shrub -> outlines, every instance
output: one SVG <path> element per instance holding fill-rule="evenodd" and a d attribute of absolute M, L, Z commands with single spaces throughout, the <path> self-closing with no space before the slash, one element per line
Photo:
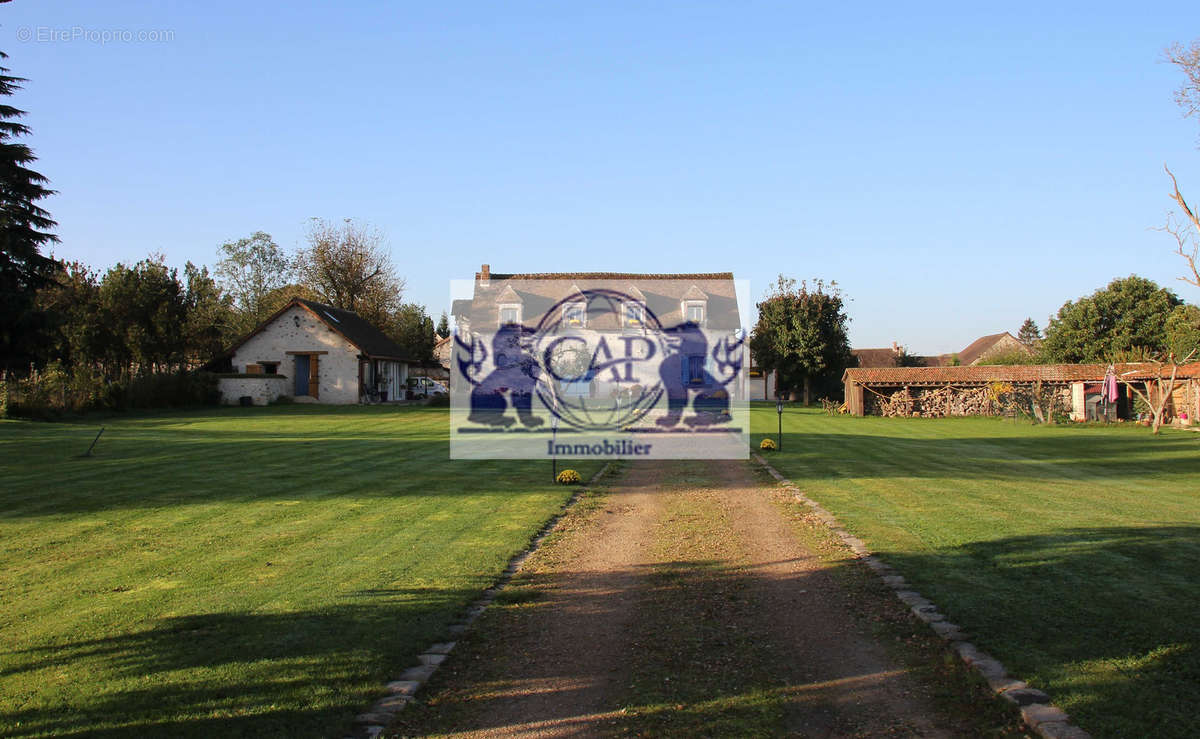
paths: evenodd
<path fill-rule="evenodd" d="M 578 472 L 572 469 L 566 469 L 557 474 L 556 483 L 566 485 L 577 484 L 581 482 L 581 478 Z"/>
<path fill-rule="evenodd" d="M 28 376 L 18 379 L 9 378 L 6 383 L 7 413 L 16 416 L 36 418 L 53 418 L 70 413 L 83 413 L 88 411 L 182 407 L 218 404 L 219 392 L 216 376 L 205 372 L 183 371 L 168 373 L 149 373 L 118 381 L 109 380 L 99 371 L 87 366 L 67 370 L 54 361 L 44 369 L 31 371 Z"/>
<path fill-rule="evenodd" d="M 777 449 L 776 443 L 773 439 L 767 438 L 763 438 L 760 443 L 760 449 L 766 451 L 773 451 Z"/>

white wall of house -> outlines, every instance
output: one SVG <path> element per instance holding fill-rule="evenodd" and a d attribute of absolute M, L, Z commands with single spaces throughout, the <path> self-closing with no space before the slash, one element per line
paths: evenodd
<path fill-rule="evenodd" d="M 270 404 L 282 396 L 291 394 L 291 377 L 265 375 L 255 378 L 220 378 L 217 383 L 221 396 L 221 404 L 236 405 L 240 404 L 241 397 L 250 397 L 254 405 L 262 406 Z"/>
<path fill-rule="evenodd" d="M 296 356 L 287 352 L 328 352 L 318 356 L 317 373 L 319 380 L 319 403 L 347 404 L 360 402 L 358 383 L 359 349 L 301 306 L 293 306 L 236 349 L 232 359 L 234 372 L 246 372 L 246 364 L 278 363 L 278 372 L 288 377 L 285 394 L 294 394 L 296 373 Z"/>

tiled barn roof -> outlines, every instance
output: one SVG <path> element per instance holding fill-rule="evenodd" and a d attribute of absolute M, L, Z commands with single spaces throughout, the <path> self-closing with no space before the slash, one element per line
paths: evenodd
<path fill-rule="evenodd" d="M 842 379 L 861 385 L 891 385 L 984 384 L 994 382 L 1009 382 L 1026 383 L 1039 381 L 1058 383 L 1085 381 L 1098 382 L 1103 380 L 1109 364 L 1056 364 L 1052 365 L 988 365 L 966 366 L 854 368 L 846 370 Z M 1129 380 L 1152 378 L 1157 376 L 1158 366 L 1153 363 L 1127 363 L 1114 365 L 1118 378 Z M 1200 362 L 1179 367 L 1176 378 L 1200 378 Z M 1168 377 L 1170 371 L 1168 367 L 1162 372 Z"/>

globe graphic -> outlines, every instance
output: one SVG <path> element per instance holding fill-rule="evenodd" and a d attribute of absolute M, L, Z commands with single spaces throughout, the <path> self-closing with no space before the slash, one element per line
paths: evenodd
<path fill-rule="evenodd" d="M 643 305 L 641 326 L 634 331 L 617 329 L 602 331 L 589 329 L 570 317 L 574 314 L 564 308 L 585 303 L 588 318 L 612 314 L 620 319 L 627 304 L 638 302 L 628 295 L 612 290 L 590 288 L 561 300 L 545 313 L 534 333 L 533 343 L 541 370 L 535 392 L 542 403 L 565 424 L 583 431 L 612 431 L 636 424 L 657 405 L 665 390 L 658 373 L 658 361 L 669 352 L 659 320 Z M 652 361 L 634 361 L 617 369 L 593 367 L 592 357 L 602 336 L 610 341 L 611 352 L 623 351 L 627 343 L 620 339 L 632 334 L 653 343 L 655 356 Z"/>

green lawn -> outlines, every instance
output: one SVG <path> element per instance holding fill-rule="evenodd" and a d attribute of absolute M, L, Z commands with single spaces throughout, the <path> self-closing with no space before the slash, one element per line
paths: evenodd
<path fill-rule="evenodd" d="M 550 484 L 549 463 L 449 462 L 445 409 L 298 406 L 190 411 L 74 423 L 0 422 L 0 736 L 229 735 L 330 736 L 343 729 L 428 644 L 446 637 L 445 628 L 570 494 L 569 489 Z M 93 458 L 79 459 L 101 423 L 107 427 Z M 575 465 L 587 480 L 598 464 Z"/>
<path fill-rule="evenodd" d="M 1055 702 L 1095 736 L 1193 737 L 1200 732 L 1200 624 L 1200 434 L 1167 430 L 1157 439 L 1145 428 L 1128 425 L 1036 427 L 993 418 L 901 419 L 837 417 L 789 407 L 784 414 L 783 451 L 767 455 L 769 460 L 903 574 L 1015 674 L 1050 693 Z M 754 447 L 764 435 L 775 436 L 777 420 L 774 405 L 754 406 Z"/>

